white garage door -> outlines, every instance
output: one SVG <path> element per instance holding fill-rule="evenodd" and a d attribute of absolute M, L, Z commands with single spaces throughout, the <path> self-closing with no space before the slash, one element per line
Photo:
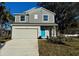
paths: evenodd
<path fill-rule="evenodd" d="M 37 39 L 37 33 L 38 29 L 36 28 L 17 28 L 13 29 L 13 36 L 12 34 L 13 38 L 14 39 Z"/>

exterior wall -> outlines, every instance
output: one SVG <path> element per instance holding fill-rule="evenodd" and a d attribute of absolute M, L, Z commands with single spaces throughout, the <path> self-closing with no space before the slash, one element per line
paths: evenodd
<path fill-rule="evenodd" d="M 37 9 L 37 10 L 30 12 L 29 17 L 29 23 L 55 23 L 54 15 L 55 17 L 55 15 L 42 9 Z M 43 15 L 46 15 L 44 14 L 48 15 L 49 19 L 48 21 L 44 21 L 43 19 Z M 38 19 L 34 19 L 34 15 L 38 14 L 36 15 L 38 15 Z"/>
<path fill-rule="evenodd" d="M 28 20 L 28 16 L 25 15 L 25 21 L 21 21 L 21 15 L 16 15 L 15 18 L 15 23 L 26 23 L 30 20 Z"/>
<path fill-rule="evenodd" d="M 39 8 L 31 10 L 28 14 L 30 15 L 24 19 L 27 20 L 23 23 L 55 23 L 55 14 L 51 12 L 49 12 L 41 8 Z M 23 14 L 19 14 L 15 15 L 15 22 L 17 22 L 21 23 L 20 20 L 20 16 Z M 44 13 L 45 14 L 48 15 L 49 19 L 48 21 L 44 21 L 43 18 Z M 34 19 L 34 15 L 38 14 L 36 15 L 38 15 L 38 19 Z M 25 17 L 26 15 L 28 13 L 25 13 Z"/>
<path fill-rule="evenodd" d="M 20 15 L 16 15 L 15 18 L 15 22 L 19 22 L 20 20 Z"/>

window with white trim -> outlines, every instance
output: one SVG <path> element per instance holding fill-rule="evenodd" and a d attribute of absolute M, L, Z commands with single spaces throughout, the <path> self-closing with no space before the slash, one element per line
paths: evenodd
<path fill-rule="evenodd" d="M 44 21 L 48 21 L 48 15 L 43 15 L 43 19 Z"/>
<path fill-rule="evenodd" d="M 25 16 L 22 15 L 21 17 L 21 21 L 25 21 Z"/>
<path fill-rule="evenodd" d="M 34 19 L 38 19 L 38 15 L 36 13 L 34 16 Z"/>

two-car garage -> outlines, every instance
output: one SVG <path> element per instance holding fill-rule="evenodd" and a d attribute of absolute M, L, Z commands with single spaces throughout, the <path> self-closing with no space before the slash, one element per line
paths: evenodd
<path fill-rule="evenodd" d="M 25 25 L 19 25 L 21 24 L 16 25 L 18 24 L 14 25 L 13 23 L 12 28 L 12 40 L 11 40 L 5 43 L 7 44 L 1 49 L 1 54 L 0 55 L 7 56 L 38 56 L 39 55 L 38 48 L 38 41 L 37 36 L 38 38 L 38 32 L 39 26 L 31 26 L 27 25 L 29 26 Z"/>
<path fill-rule="evenodd" d="M 14 37 L 12 38 L 17 39 L 36 39 L 37 37 L 37 29 L 35 28 L 15 28 L 14 31 L 14 36 L 13 34 Z"/>
<path fill-rule="evenodd" d="M 38 32 L 39 26 L 26 26 L 22 25 L 24 26 L 13 26 L 12 29 L 12 39 L 37 39 L 38 35 Z"/>

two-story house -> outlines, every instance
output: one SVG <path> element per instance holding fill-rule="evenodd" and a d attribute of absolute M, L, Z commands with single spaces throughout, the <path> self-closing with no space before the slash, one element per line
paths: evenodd
<path fill-rule="evenodd" d="M 46 9 L 42 7 L 38 8 L 33 8 L 29 10 L 25 11 L 22 13 L 15 13 L 15 21 L 13 25 L 12 23 L 12 39 L 26 39 L 37 38 L 41 37 L 42 38 L 52 37 L 56 37 L 56 32 L 57 24 L 55 22 L 55 15 L 57 15 L 53 12 Z"/>

